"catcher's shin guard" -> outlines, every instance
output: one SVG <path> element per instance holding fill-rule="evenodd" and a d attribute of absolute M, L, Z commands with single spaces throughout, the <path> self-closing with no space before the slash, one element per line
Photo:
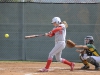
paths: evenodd
<path fill-rule="evenodd" d="M 89 69 L 90 67 L 88 61 L 83 59 L 83 55 L 85 54 L 80 54 L 80 59 L 84 65 L 84 66 L 80 68 L 82 69 Z"/>
<path fill-rule="evenodd" d="M 80 68 L 82 69 L 89 69 L 90 67 L 88 62 L 86 61 L 88 60 L 82 60 L 82 61 L 84 65 L 84 66 Z"/>
<path fill-rule="evenodd" d="M 95 70 L 99 70 L 100 68 L 99 62 L 98 64 L 95 59 L 91 57 L 88 57 L 87 60 L 88 62 L 95 66 Z"/>

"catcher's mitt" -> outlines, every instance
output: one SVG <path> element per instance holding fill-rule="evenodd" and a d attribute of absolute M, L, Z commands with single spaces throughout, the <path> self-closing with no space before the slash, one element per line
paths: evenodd
<path fill-rule="evenodd" d="M 69 48 L 71 48 L 75 47 L 76 44 L 71 40 L 67 40 L 66 42 L 66 46 Z"/>

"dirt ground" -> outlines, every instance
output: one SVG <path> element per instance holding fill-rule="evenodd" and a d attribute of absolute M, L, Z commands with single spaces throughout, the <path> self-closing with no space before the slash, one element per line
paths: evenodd
<path fill-rule="evenodd" d="M 39 70 L 40 69 L 44 67 L 46 63 L 47 62 L 22 62 L 10 61 L 12 62 L 8 61 L 4 62 L 6 61 L 0 61 L 0 75 L 99 75 L 100 73 L 100 71 L 95 71 L 94 68 L 95 67 L 90 64 L 90 66 L 91 66 L 89 70 L 80 70 L 80 67 L 84 65 L 81 63 L 75 63 L 75 67 L 74 71 L 70 71 L 70 67 L 67 65 L 57 62 L 52 62 L 52 63 L 50 67 L 50 71 L 48 72 L 38 72 Z"/>

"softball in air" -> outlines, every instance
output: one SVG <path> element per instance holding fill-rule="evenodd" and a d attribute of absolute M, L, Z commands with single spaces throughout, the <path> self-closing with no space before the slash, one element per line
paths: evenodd
<path fill-rule="evenodd" d="M 5 34 L 5 38 L 9 38 L 9 34 Z"/>

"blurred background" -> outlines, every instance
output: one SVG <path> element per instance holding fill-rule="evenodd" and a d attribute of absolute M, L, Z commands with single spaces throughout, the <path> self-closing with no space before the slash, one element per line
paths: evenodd
<path fill-rule="evenodd" d="M 99 53 L 100 51 L 100 4 L 100 0 L 58 0 L 0 0 L 0 42 L 0 60 L 23 60 L 42 61 L 46 61 L 50 52 L 54 46 L 54 37 L 52 38 L 42 37 L 31 39 L 24 39 L 24 36 L 34 34 L 42 34 L 50 31 L 51 29 L 52 31 L 53 26 L 51 23 L 52 18 L 55 17 L 60 17 L 62 20 L 67 22 L 69 26 L 67 30 L 67 35 L 66 39 L 70 39 L 74 41 L 75 43 L 80 44 L 84 44 L 84 38 L 88 35 L 90 35 L 94 37 L 94 43 Z M 67 59 L 71 61 L 78 62 L 80 61 L 79 57 L 79 53 L 77 53 L 75 48 L 67 48 L 67 47 L 63 50 L 62 57 Z M 10 37 L 5 39 L 4 34 L 8 33 Z"/>

